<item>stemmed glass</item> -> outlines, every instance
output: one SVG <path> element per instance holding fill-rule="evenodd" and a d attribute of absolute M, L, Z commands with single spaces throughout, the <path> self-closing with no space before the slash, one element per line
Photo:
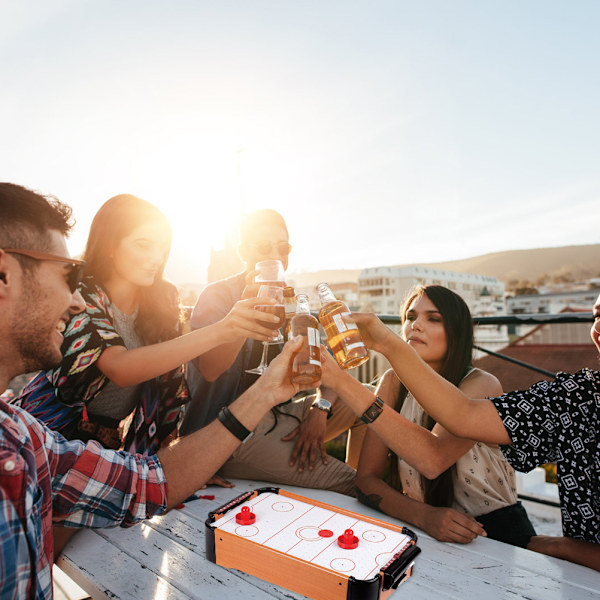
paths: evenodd
<path fill-rule="evenodd" d="M 267 304 L 254 306 L 256 310 L 275 315 L 279 318 L 279 322 L 274 324 L 268 324 L 277 330 L 277 334 L 273 339 L 263 342 L 263 349 L 260 364 L 255 368 L 246 370 L 247 373 L 252 373 L 260 375 L 266 370 L 268 358 L 268 348 L 270 344 L 277 344 L 285 342 L 280 330 L 285 321 L 285 311 L 283 303 L 283 288 L 273 285 L 261 285 L 257 297 L 260 298 L 271 298 L 275 300 L 276 304 Z"/>

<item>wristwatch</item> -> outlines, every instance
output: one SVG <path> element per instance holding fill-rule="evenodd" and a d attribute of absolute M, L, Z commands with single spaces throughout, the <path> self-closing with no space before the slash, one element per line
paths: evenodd
<path fill-rule="evenodd" d="M 363 414 L 360 418 L 365 424 L 369 424 L 376 420 L 382 412 L 384 406 L 384 402 L 377 396 L 376 399 Z"/>
<path fill-rule="evenodd" d="M 317 398 L 310 407 L 312 408 L 316 408 L 327 413 L 328 419 L 332 413 L 332 405 L 330 401 L 322 397 Z"/>

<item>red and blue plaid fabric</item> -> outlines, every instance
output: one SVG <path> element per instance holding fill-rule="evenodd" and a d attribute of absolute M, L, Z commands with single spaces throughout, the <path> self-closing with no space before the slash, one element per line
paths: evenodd
<path fill-rule="evenodd" d="M 58 433 L 50 430 L 22 409 L 7 404 L 0 399 L 0 596 L 4 599 L 52 599 L 52 583 L 53 541 L 51 528 L 53 523 L 76 527 L 92 527 L 129 526 L 166 510 L 167 492 L 164 474 L 156 456 L 142 457 L 103 449 L 97 442 L 68 441 Z"/>

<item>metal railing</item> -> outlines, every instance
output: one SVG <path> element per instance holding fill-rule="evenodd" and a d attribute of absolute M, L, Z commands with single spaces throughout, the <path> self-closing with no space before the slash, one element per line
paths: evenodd
<path fill-rule="evenodd" d="M 580 313 L 569 313 L 549 314 L 543 313 L 507 315 L 484 317 L 473 317 L 473 322 L 474 326 L 485 325 L 530 325 L 576 323 L 591 323 L 593 320 L 593 312 L 582 312 Z M 491 350 L 482 347 L 474 344 L 474 348 L 479 351 L 550 377 L 555 377 L 555 373 L 525 362 Z M 400 325 L 401 321 L 399 315 L 378 315 L 382 322 L 389 325 Z"/>
<path fill-rule="evenodd" d="M 489 317 L 473 317 L 473 326 L 486 325 L 533 325 L 567 323 L 593 323 L 593 312 L 571 313 L 549 314 L 540 313 L 508 315 Z M 508 356 L 474 345 L 475 349 L 501 359 L 554 378 L 556 374 L 552 372 Z M 519 492 L 518 499 L 527 500 L 533 503 L 545 505 L 557 508 L 561 506 L 558 502 Z M 380 320 L 388 325 L 401 325 L 400 317 L 396 315 L 379 315 Z"/>

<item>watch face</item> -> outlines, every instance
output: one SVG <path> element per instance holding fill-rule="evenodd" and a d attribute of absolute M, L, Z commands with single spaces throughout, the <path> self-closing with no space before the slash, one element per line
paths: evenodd
<path fill-rule="evenodd" d="M 323 398 L 319 398 L 313 405 L 317 408 L 324 411 L 328 412 L 331 411 L 331 402 Z"/>

